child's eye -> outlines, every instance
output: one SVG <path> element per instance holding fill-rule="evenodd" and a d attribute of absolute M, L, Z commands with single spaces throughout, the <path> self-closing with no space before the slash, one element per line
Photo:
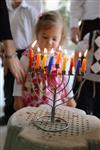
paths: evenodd
<path fill-rule="evenodd" d="M 41 36 L 45 39 L 47 39 L 49 38 L 45 36 Z"/>

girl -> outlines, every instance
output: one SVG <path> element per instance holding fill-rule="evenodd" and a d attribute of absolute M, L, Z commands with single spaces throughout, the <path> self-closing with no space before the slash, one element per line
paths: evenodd
<path fill-rule="evenodd" d="M 24 54 L 21 59 L 21 64 L 22 62 L 23 67 L 27 73 L 26 79 L 24 85 L 20 84 L 17 84 L 16 80 L 15 82 L 14 91 L 13 95 L 15 96 L 15 101 L 14 106 L 15 110 L 17 110 L 23 107 L 28 106 L 39 106 L 40 104 L 44 104 L 49 103 L 52 99 L 53 101 L 53 96 L 54 96 L 51 91 L 54 91 L 55 87 L 61 82 L 61 75 L 58 75 L 57 70 L 59 71 L 61 69 L 55 69 L 55 67 L 53 64 L 51 71 L 52 72 L 48 75 L 46 74 L 49 66 L 45 67 L 45 72 L 41 74 L 39 69 L 36 70 L 36 66 L 37 62 L 36 63 L 37 56 L 39 53 L 37 54 L 35 48 L 34 49 L 34 60 L 32 63 L 31 71 L 30 72 L 29 66 L 30 62 L 29 58 L 30 52 L 32 50 L 27 50 Z M 55 11 L 51 11 L 43 13 L 40 17 L 36 25 L 36 32 L 37 44 L 41 51 L 41 55 L 46 47 L 48 53 L 50 52 L 52 48 L 55 50 L 55 54 L 59 48 L 59 45 L 62 45 L 65 39 L 65 28 L 64 21 L 62 17 L 59 12 Z M 64 98 L 63 94 L 67 92 L 66 90 L 63 90 L 61 94 L 57 94 L 56 100 L 57 99 L 62 99 L 64 103 L 65 102 L 65 98 Z M 68 104 L 66 105 L 75 107 L 76 105 L 75 101 L 72 99 L 66 103 Z"/>

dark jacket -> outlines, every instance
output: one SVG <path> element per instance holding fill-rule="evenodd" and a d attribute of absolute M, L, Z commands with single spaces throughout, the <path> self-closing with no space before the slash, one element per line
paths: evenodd
<path fill-rule="evenodd" d="M 0 41 L 11 39 L 12 39 L 12 37 L 10 27 L 9 19 L 8 12 L 5 0 L 0 0 Z"/>

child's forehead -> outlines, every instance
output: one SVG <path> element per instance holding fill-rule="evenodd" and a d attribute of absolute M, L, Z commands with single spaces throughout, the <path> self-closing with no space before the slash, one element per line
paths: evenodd
<path fill-rule="evenodd" d="M 60 31 L 62 30 L 56 30 L 58 29 L 55 30 L 50 29 L 46 30 L 42 30 L 40 33 L 40 35 L 42 35 L 52 37 L 56 37 L 60 36 L 62 32 Z"/>
<path fill-rule="evenodd" d="M 41 30 L 39 31 L 45 32 L 52 31 L 56 32 L 57 31 L 62 30 L 62 26 L 60 25 L 56 25 L 58 24 L 46 27 L 41 28 Z"/>

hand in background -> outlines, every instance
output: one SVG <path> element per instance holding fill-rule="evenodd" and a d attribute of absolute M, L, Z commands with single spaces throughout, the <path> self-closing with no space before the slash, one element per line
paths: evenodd
<path fill-rule="evenodd" d="M 71 38 L 72 42 L 74 42 L 76 44 L 79 42 L 80 34 L 79 28 L 75 27 L 71 28 Z"/>
<path fill-rule="evenodd" d="M 76 107 L 76 103 L 74 99 L 72 99 L 67 102 L 67 106 L 72 107 Z"/>
<path fill-rule="evenodd" d="M 8 66 L 10 70 L 16 79 L 18 83 L 20 83 L 24 82 L 25 77 L 25 73 L 18 58 L 16 57 L 12 57 L 11 59 L 7 59 Z"/>

